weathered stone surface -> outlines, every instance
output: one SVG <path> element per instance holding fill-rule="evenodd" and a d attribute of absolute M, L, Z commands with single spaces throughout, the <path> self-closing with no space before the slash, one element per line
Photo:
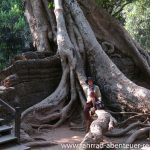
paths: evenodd
<path fill-rule="evenodd" d="M 1 83 L 4 87 L 8 88 L 13 87 L 16 89 L 11 91 L 5 90 L 6 91 L 2 90 L 1 91 L 0 97 L 6 101 L 13 106 L 21 105 L 22 109 L 23 110 L 39 102 L 45 98 L 56 89 L 56 88 L 59 83 L 61 76 L 61 66 L 60 59 L 56 56 L 44 58 L 45 57 L 44 53 L 42 56 L 40 53 L 40 58 L 27 60 L 19 60 L 15 62 L 8 68 L 7 68 L 0 73 Z M 48 56 L 47 52 L 45 56 Z"/>

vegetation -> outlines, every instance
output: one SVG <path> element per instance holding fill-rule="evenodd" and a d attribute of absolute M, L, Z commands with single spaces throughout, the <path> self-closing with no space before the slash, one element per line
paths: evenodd
<path fill-rule="evenodd" d="M 150 49 L 150 0 L 138 0 L 134 2 L 125 7 L 123 12 L 124 14 L 125 19 L 126 17 L 125 27 L 136 40 L 146 49 Z"/>
<path fill-rule="evenodd" d="M 123 12 L 124 7 L 133 2 L 137 0 L 96 0 L 97 4 L 106 10 L 110 14 L 115 17 L 119 20 L 120 20 L 121 23 L 124 24 L 126 18 L 124 17 L 122 12 Z"/>
<path fill-rule="evenodd" d="M 22 4 L 20 0 L 1 0 L 0 3 L 0 43 L 0 69 L 4 68 L 9 62 L 9 60 L 23 48 L 25 47 L 25 41 L 27 40 L 28 36 L 29 33 L 27 32 L 29 31 L 23 14 Z"/>
<path fill-rule="evenodd" d="M 136 39 L 141 45 L 144 49 L 150 49 L 150 0 L 110 0 L 96 0 L 97 4 L 105 9 L 110 14 L 116 18 L 121 22 L 130 33 L 134 39 Z"/>

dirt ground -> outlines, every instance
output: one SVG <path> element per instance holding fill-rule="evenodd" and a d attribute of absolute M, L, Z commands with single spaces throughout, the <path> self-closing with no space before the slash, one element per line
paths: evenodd
<path fill-rule="evenodd" d="M 40 148 L 32 148 L 32 150 L 59 150 L 63 149 L 74 150 L 76 149 L 70 148 L 72 149 L 68 148 L 62 148 L 61 144 L 76 144 L 74 143 L 78 144 L 80 143 L 85 134 L 85 132 L 83 131 L 76 131 L 70 130 L 68 126 L 63 126 L 52 130 L 43 129 L 41 133 L 34 135 L 34 137 L 40 137 L 46 139 L 46 140 L 58 143 L 58 145 L 46 147 Z"/>
<path fill-rule="evenodd" d="M 40 137 L 46 139 L 48 141 L 55 142 L 59 144 L 57 145 L 46 147 L 40 147 L 32 148 L 32 150 L 68 150 L 73 150 L 77 149 L 72 147 L 77 145 L 74 144 L 79 144 L 82 140 L 85 134 L 85 131 L 76 131 L 70 130 L 68 126 L 65 125 L 58 128 L 52 130 L 44 129 L 43 129 L 41 133 L 37 133 L 34 137 Z M 129 150 L 150 150 L 150 140 L 148 139 L 146 139 L 144 140 L 137 141 L 133 144 L 140 144 L 140 147 L 142 148 L 132 148 Z M 125 136 L 118 138 L 108 138 L 104 137 L 104 142 L 120 143 L 124 143 L 128 137 L 131 132 Z M 148 147 L 143 147 L 142 143 L 143 144 L 148 144 Z M 67 147 L 69 145 L 62 145 L 64 144 L 71 144 L 71 148 Z M 114 132 L 116 132 L 117 128 L 116 130 L 114 128 Z M 118 148 L 118 150 L 121 150 L 121 148 Z M 134 132 L 133 130 L 132 132 Z"/>

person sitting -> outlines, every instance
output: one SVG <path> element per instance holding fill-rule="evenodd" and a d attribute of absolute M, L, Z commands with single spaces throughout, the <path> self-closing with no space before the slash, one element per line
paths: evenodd
<path fill-rule="evenodd" d="M 88 132 L 90 127 L 90 125 L 92 121 L 92 119 L 90 113 L 91 108 L 93 109 L 93 113 L 94 113 L 96 109 L 101 109 L 105 106 L 102 103 L 101 94 L 100 90 L 98 86 L 94 84 L 94 81 L 92 77 L 88 77 L 87 80 L 88 87 L 87 85 L 85 90 L 84 88 L 85 95 L 87 100 L 85 105 L 84 108 L 84 112 L 86 127 L 86 132 Z"/>

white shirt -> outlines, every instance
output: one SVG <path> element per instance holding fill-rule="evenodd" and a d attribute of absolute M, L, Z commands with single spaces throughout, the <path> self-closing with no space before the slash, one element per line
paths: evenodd
<path fill-rule="evenodd" d="M 92 101 L 93 98 L 91 96 L 91 90 L 89 86 L 86 86 L 85 90 L 84 88 L 85 95 L 87 99 L 87 103 Z M 99 87 L 96 85 L 94 85 L 94 89 L 93 90 L 96 95 L 97 99 L 101 101 L 101 95 Z"/>

